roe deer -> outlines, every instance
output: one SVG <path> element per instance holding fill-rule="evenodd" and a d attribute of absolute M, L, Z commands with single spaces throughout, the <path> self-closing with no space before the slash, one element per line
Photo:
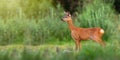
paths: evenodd
<path fill-rule="evenodd" d="M 62 21 L 67 22 L 69 26 L 70 32 L 71 30 L 71 35 L 75 42 L 76 46 L 75 50 L 76 49 L 77 50 L 82 47 L 80 43 L 82 40 L 86 40 L 91 39 L 95 41 L 103 46 L 105 46 L 105 44 L 102 40 L 102 35 L 104 34 L 104 30 L 98 27 L 94 28 L 79 28 L 75 26 L 74 25 L 72 21 L 72 19 L 70 13 L 66 12 L 65 11 L 65 15 L 62 19 Z"/>

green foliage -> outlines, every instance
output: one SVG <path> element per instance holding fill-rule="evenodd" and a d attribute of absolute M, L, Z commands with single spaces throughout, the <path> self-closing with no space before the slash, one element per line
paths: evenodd
<path fill-rule="evenodd" d="M 64 22 L 61 21 L 61 15 L 63 15 L 63 11 L 60 7 L 60 6 L 59 4 L 57 9 L 59 10 L 55 10 L 54 8 L 51 8 L 48 12 L 46 16 L 40 15 L 38 16 L 40 16 L 39 19 L 35 19 L 33 18 L 29 19 L 25 17 L 16 16 L 16 17 L 11 18 L 7 19 L 1 18 L 0 21 L 1 25 L 0 23 L 0 45 L 15 44 L 22 44 L 33 45 L 37 45 L 46 43 L 50 42 L 51 44 L 54 40 L 55 42 L 60 41 L 62 41 L 68 39 L 68 40 L 72 38 L 69 38 L 70 36 L 69 32 L 67 28 L 67 27 Z M 67 37 L 64 37 L 65 36 Z"/>
<path fill-rule="evenodd" d="M 57 9 L 53 8 L 53 7 L 50 2 L 51 2 L 51 0 L 47 1 L 49 0 L 33 0 L 35 1 L 31 0 L 27 0 L 25 1 L 21 0 L 21 1 L 17 0 L 20 2 L 13 3 L 13 0 L 8 3 L 12 3 L 10 5 L 7 5 L 8 1 L 6 0 L 5 1 L 1 1 L 0 3 L 3 2 L 1 7 L 0 8 L 0 15 L 1 13 L 0 18 L 0 45 L 15 44 L 24 44 L 31 45 L 29 44 L 35 45 L 42 44 L 48 42 L 54 41 L 58 42 L 56 41 L 61 41 L 68 38 L 69 40 L 68 35 L 69 37 L 68 32 L 68 31 L 65 25 L 66 24 L 60 21 L 62 13 L 63 15 L 63 10 L 60 5 L 57 5 Z M 15 7 L 11 7 L 12 4 L 13 4 L 17 5 Z M 4 8 L 9 8 L 11 9 L 1 10 Z M 2 15 L 2 13 L 6 15 L 7 16 Z M 63 36 L 66 35 L 66 36 L 64 39 Z M 4 12 L 9 12 L 9 14 L 7 13 Z M 11 14 L 15 14 L 16 15 L 11 15 Z M 10 7 L 5 7 L 8 6 Z M 14 10 L 16 11 L 13 11 Z"/>
<path fill-rule="evenodd" d="M 110 43 L 111 42 L 107 43 L 107 46 L 105 47 L 104 48 L 97 44 L 89 41 L 89 43 L 85 43 L 81 45 L 84 45 L 82 46 L 83 48 L 79 51 L 78 52 L 72 49 L 74 48 L 72 48 L 73 46 L 69 44 L 67 45 L 59 45 L 55 46 L 49 45 L 33 46 L 16 45 L 0 46 L 0 59 L 3 60 L 7 60 L 5 59 L 10 60 L 67 60 L 65 59 L 72 60 L 118 60 L 120 59 L 119 55 L 120 57 L 120 53 L 119 49 L 120 51 L 119 45 L 120 45 L 118 41 Z"/>
<path fill-rule="evenodd" d="M 60 19 L 62 18 L 63 14 L 64 11 L 60 5 L 57 5 L 57 9 L 53 8 L 52 3 L 51 5 L 52 0 L 0 0 L 0 45 L 8 45 L 6 46 L 0 46 L 0 60 L 119 60 L 120 58 L 120 51 L 119 44 L 120 46 L 120 41 L 119 41 L 115 39 L 111 39 L 113 37 L 117 38 L 116 37 L 120 38 L 119 36 L 120 32 L 120 23 L 119 25 L 120 20 L 120 16 L 119 15 L 118 19 L 114 18 L 115 15 L 113 9 L 111 9 L 112 3 L 108 4 L 106 4 L 100 0 L 94 0 L 94 2 L 90 3 L 84 7 L 84 9 L 82 13 L 81 14 L 77 14 L 75 23 L 76 25 L 80 25 L 82 27 L 102 27 L 105 31 L 104 39 L 106 40 L 110 39 L 111 41 L 112 43 L 105 42 L 107 43 L 107 46 L 103 48 L 100 46 L 94 43 L 88 43 L 87 41 L 87 44 L 83 42 L 83 48 L 78 52 L 74 51 L 72 47 L 73 47 L 73 43 L 71 46 L 70 44 L 61 46 L 57 46 L 53 45 L 54 46 L 48 45 L 44 46 L 40 45 L 40 44 L 51 43 L 59 44 L 64 42 L 64 43 L 72 41 L 73 42 L 72 38 L 70 36 L 70 32 L 66 23 L 61 21 Z M 32 45 L 39 45 L 41 46 L 30 46 Z M 13 45 L 15 44 L 23 44 L 21 45 Z"/>
<path fill-rule="evenodd" d="M 11 44 L 15 44 L 13 43 L 18 44 L 20 43 L 25 44 L 30 44 L 34 45 L 38 44 L 42 44 L 46 42 L 57 41 L 61 41 L 66 38 L 66 39 L 68 38 L 69 40 L 68 36 L 71 37 L 66 33 L 68 33 L 68 29 L 66 28 L 67 26 L 65 28 L 65 24 L 63 21 L 62 23 L 58 15 L 56 14 L 58 13 L 50 13 L 48 17 L 47 15 L 46 17 L 42 19 L 40 18 L 36 23 L 36 21 L 34 18 L 33 20 L 31 19 L 18 18 L 10 19 L 5 22 L 4 19 L 1 19 L 0 22 L 1 23 L 0 26 L 0 42 L 1 42 L 0 44 L 2 45 Z M 65 35 L 67 36 L 63 38 L 64 35 Z"/>
<path fill-rule="evenodd" d="M 80 25 L 82 27 L 88 27 L 86 28 L 91 27 L 100 27 L 104 29 L 105 30 L 104 39 L 107 40 L 108 40 L 115 36 L 116 32 L 117 33 L 119 32 L 115 30 L 117 30 L 117 27 L 116 29 L 117 23 L 115 23 L 119 21 L 115 20 L 114 10 L 112 8 L 112 3 L 106 3 L 108 4 L 105 3 L 101 0 L 95 0 L 90 3 L 88 5 L 87 3 L 83 10 L 82 14 L 78 14 L 78 22 L 77 20 L 79 26 Z"/>
<path fill-rule="evenodd" d="M 53 9 L 52 3 L 51 5 L 52 1 L 53 0 L 9 0 L 11 1 L 7 0 L 0 0 L 0 5 L 1 3 L 0 8 L 0 17 L 5 19 L 9 18 L 18 17 L 24 18 L 22 17 L 29 18 L 35 18 L 36 19 L 40 17 L 45 17 L 48 13 L 52 12 L 50 11 L 52 7 Z"/>
<path fill-rule="evenodd" d="M 20 4 L 20 8 L 19 6 L 20 9 L 19 9 L 23 14 L 24 17 L 31 18 L 36 18 L 34 19 L 41 17 L 39 16 L 45 17 L 47 15 L 49 15 L 47 14 L 51 12 L 51 10 L 49 9 L 53 8 L 52 3 L 51 5 L 52 1 L 53 0 L 28 0 L 24 1 L 26 0 L 21 0 L 19 4 Z M 43 14 L 43 12 L 44 12 L 44 13 Z"/>
<path fill-rule="evenodd" d="M 71 37 L 70 36 L 70 32 L 66 23 L 61 21 L 61 19 L 64 13 L 62 12 L 64 12 L 61 6 L 58 4 L 56 8 L 53 7 L 51 2 L 53 1 L 51 0 L 17 0 L 15 3 L 15 0 L 9 0 L 11 1 L 5 0 L 1 0 L 0 3 L 1 4 L 0 7 L 0 45 L 18 44 L 33 45 L 38 45 L 46 43 L 57 43 L 59 44 L 67 41 L 73 41 Z M 119 37 L 119 34 L 117 34 L 119 30 L 115 27 L 118 27 L 118 20 L 114 18 L 115 15 L 113 9 L 111 9 L 112 3 L 108 4 L 107 4 L 100 0 L 93 0 L 95 1 L 91 1 L 91 3 L 85 5 L 82 13 L 81 14 L 77 14 L 75 23 L 76 25 L 80 25 L 82 27 L 100 27 L 104 29 L 105 31 L 104 40 L 112 39 L 110 38 L 115 37 Z M 8 4 L 9 3 L 11 4 Z"/>

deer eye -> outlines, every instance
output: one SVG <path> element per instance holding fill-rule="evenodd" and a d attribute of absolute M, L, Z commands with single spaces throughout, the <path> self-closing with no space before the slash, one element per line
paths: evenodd
<path fill-rule="evenodd" d="M 67 16 L 71 17 L 71 15 L 69 13 Z"/>

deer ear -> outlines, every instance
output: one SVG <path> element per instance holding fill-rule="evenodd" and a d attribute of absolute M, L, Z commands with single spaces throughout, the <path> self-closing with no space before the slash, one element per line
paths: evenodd
<path fill-rule="evenodd" d="M 67 15 L 71 17 L 71 14 L 69 14 Z"/>
<path fill-rule="evenodd" d="M 66 14 L 64 15 L 71 16 L 70 12 L 65 12 L 67 11 L 63 12 Z"/>
<path fill-rule="evenodd" d="M 65 15 L 68 15 L 70 13 L 65 11 L 65 13 L 64 11 Z"/>

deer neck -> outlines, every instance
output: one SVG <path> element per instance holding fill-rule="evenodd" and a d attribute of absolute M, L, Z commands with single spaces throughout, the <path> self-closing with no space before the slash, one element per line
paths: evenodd
<path fill-rule="evenodd" d="M 69 26 L 69 29 L 72 31 L 75 27 L 72 21 L 73 20 L 71 20 L 67 22 Z"/>

